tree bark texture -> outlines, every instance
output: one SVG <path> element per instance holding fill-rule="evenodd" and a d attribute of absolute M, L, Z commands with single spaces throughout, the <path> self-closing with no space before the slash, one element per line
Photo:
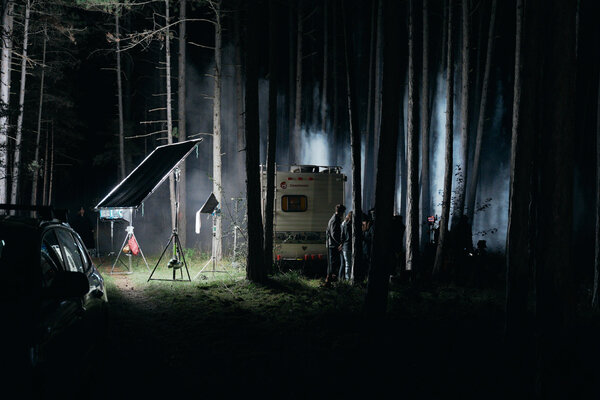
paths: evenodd
<path fill-rule="evenodd" d="M 35 147 L 33 165 L 34 163 L 32 186 L 31 203 L 33 206 L 37 205 L 38 183 L 39 175 L 40 171 L 39 158 L 41 131 L 42 118 L 44 95 L 44 83 L 46 63 L 47 31 L 47 26 L 45 23 L 43 34 L 42 65 L 41 63 L 42 71 L 40 81 L 40 92 L 37 123 L 36 142 Z"/>
<path fill-rule="evenodd" d="M 376 183 L 374 179 L 376 175 L 377 157 L 380 139 L 382 112 L 382 85 L 383 55 L 383 29 L 384 24 L 383 19 L 383 0 L 378 0 L 377 22 L 376 26 L 377 34 L 375 53 L 374 94 L 373 125 L 373 142 L 370 153 L 365 156 L 369 166 L 364 170 L 371 171 L 369 175 L 365 176 L 365 188 L 368 196 L 367 207 L 372 208 L 375 204 L 375 187 Z"/>
<path fill-rule="evenodd" d="M 294 28 L 294 24 L 295 20 L 294 15 L 294 2 L 288 2 L 288 25 L 289 23 L 288 32 L 288 55 L 289 59 L 288 64 L 288 113 L 288 164 L 294 164 L 294 128 L 295 106 L 295 77 L 296 79 L 295 70 L 295 65 Z M 296 12 L 298 9 L 296 6 Z"/>
<path fill-rule="evenodd" d="M 447 91 L 447 98 L 445 150 L 445 162 L 442 211 L 439 230 L 439 234 L 433 271 L 433 275 L 437 275 L 441 270 L 443 265 L 445 254 L 451 203 L 452 180 L 453 158 L 453 128 L 454 106 L 453 102 L 454 96 L 454 82 L 453 77 L 454 73 L 452 47 L 453 11 L 452 13 L 453 0 L 448 0 L 447 23 L 447 48 L 446 52 L 447 56 L 447 75 L 446 79 Z"/>
<path fill-rule="evenodd" d="M 509 214 L 506 253 L 507 271 L 506 294 L 506 309 L 505 332 L 507 340 L 512 343 L 522 336 L 527 319 L 527 300 L 529 283 L 531 278 L 531 260 L 529 252 L 530 235 L 529 218 L 529 207 L 531 199 L 531 164 L 533 155 L 532 150 L 532 133 L 531 118 L 524 120 L 521 116 L 533 112 L 531 98 L 532 91 L 530 82 L 526 82 L 529 86 L 524 89 L 522 80 L 524 56 L 530 57 L 522 54 L 523 42 L 523 0 L 518 0 L 516 11 L 516 33 L 513 106 L 511 152 L 511 170 L 509 204 Z M 525 98 L 521 101 L 521 93 L 525 89 Z"/>
<path fill-rule="evenodd" d="M 354 283 L 363 282 L 364 274 L 362 259 L 362 211 L 361 198 L 362 194 L 361 187 L 361 140 L 360 127 L 358 115 L 358 106 L 354 83 L 356 78 L 354 64 L 350 58 L 353 53 L 353 47 L 349 35 L 351 25 L 345 7 L 342 2 L 344 50 L 344 55 L 346 75 L 347 100 L 351 147 L 352 181 L 352 208 L 353 212 L 352 229 L 352 265 L 351 278 Z"/>
<path fill-rule="evenodd" d="M 248 230 L 248 247 L 246 275 L 248 280 L 255 282 L 263 282 L 266 278 L 266 271 L 264 266 L 263 243 L 263 234 L 260 193 L 261 188 L 259 172 L 259 123 L 258 92 L 258 68 L 257 29 L 256 24 L 258 19 L 256 1 L 247 2 L 247 31 L 245 45 L 246 49 L 245 76 L 245 133 L 247 146 L 246 151 L 247 212 Z"/>
<path fill-rule="evenodd" d="M 596 311 L 598 311 L 600 307 L 600 250 L 600 80 L 599 78 L 598 89 L 597 119 L 596 134 L 596 219 L 595 234 L 596 238 L 595 253 L 595 264 L 594 277 L 592 301 L 592 308 Z"/>
<path fill-rule="evenodd" d="M 222 162 L 221 107 L 221 74 L 222 48 L 221 0 L 216 0 L 211 3 L 215 16 L 215 54 L 214 88 L 213 101 L 213 172 L 213 192 L 219 204 L 223 205 Z M 217 261 L 222 260 L 222 243 L 223 237 L 222 220 L 220 217 L 215 220 L 214 253 Z"/>
<path fill-rule="evenodd" d="M 526 38 L 523 53 L 529 56 L 540 49 L 542 55 L 536 59 L 530 58 L 524 60 L 523 79 L 532 79 L 536 84 L 534 112 L 520 116 L 533 119 L 534 143 L 544 143 L 535 147 L 534 170 L 534 195 L 532 203 L 534 223 L 534 246 L 536 293 L 536 330 L 538 334 L 536 393 L 539 398 L 565 398 L 569 396 L 577 378 L 571 375 L 573 358 L 573 318 L 575 314 L 575 305 L 571 247 L 573 220 L 572 212 L 573 200 L 573 155 L 574 151 L 576 66 L 575 43 L 576 1 L 549 2 L 541 0 L 532 0 L 525 3 Z"/>
<path fill-rule="evenodd" d="M 42 199 L 42 205 L 47 207 L 48 203 L 47 197 L 48 191 L 47 193 L 48 185 L 48 169 L 49 135 L 49 129 L 46 129 L 45 136 L 44 164 L 43 169 L 43 176 Z"/>
<path fill-rule="evenodd" d="M 416 49 L 415 24 L 416 12 L 417 8 L 413 0 L 409 0 L 409 36 L 408 79 L 408 105 L 407 138 L 407 169 L 408 183 L 406 225 L 406 271 L 414 270 L 418 261 L 419 239 L 419 133 L 418 124 L 418 97 L 417 84 L 415 74 L 415 53 Z"/>
<path fill-rule="evenodd" d="M 52 205 L 52 199 L 54 179 L 55 159 L 54 136 L 54 124 L 52 121 L 51 125 L 50 138 L 50 159 L 48 193 L 48 206 Z"/>
<path fill-rule="evenodd" d="M 173 126 L 172 109 L 172 98 L 171 75 L 171 60 L 170 37 L 170 29 L 167 27 L 165 35 L 165 49 L 166 95 L 165 93 L 166 101 L 167 138 L 168 145 L 173 143 L 173 135 L 172 130 Z M 171 210 L 171 217 L 172 229 L 176 229 L 176 214 L 177 202 L 175 190 L 175 178 L 172 172 L 169 176 L 169 194 Z M 165 0 L 165 26 L 169 27 L 170 21 L 170 7 L 169 0 Z"/>
<path fill-rule="evenodd" d="M 276 43 L 277 35 L 277 19 L 275 10 L 276 4 L 275 0 L 269 0 L 269 21 L 270 25 L 269 34 L 269 87 L 268 110 L 268 128 L 267 151 L 267 172 L 266 195 L 264 217 L 265 222 L 264 231 L 264 267 L 269 268 L 273 263 L 273 230 L 275 187 L 275 160 L 276 154 L 277 120 L 277 49 Z"/>
<path fill-rule="evenodd" d="M 298 0 L 297 20 L 296 57 L 296 72 L 295 101 L 294 124 L 294 135 L 293 139 L 294 158 L 293 162 L 300 165 L 302 162 L 301 155 L 302 147 L 302 139 L 301 135 L 302 123 L 302 76 L 303 72 L 302 68 L 303 60 L 303 28 L 302 5 L 302 0 Z"/>
<path fill-rule="evenodd" d="M 420 208 L 420 216 L 419 223 L 421 230 L 421 238 L 420 249 L 424 252 L 426 244 L 429 242 L 429 234 L 426 222 L 427 218 L 431 213 L 430 184 L 430 154 L 429 150 L 430 144 L 430 127 L 429 64 L 429 11 L 428 6 L 429 0 L 423 0 L 423 20 L 422 75 L 421 98 L 421 185 Z"/>
<path fill-rule="evenodd" d="M 372 2 L 371 31 L 370 35 L 369 66 L 367 108 L 365 126 L 365 140 L 364 165 L 363 172 L 365 176 L 373 176 L 372 170 L 370 168 L 372 167 L 370 158 L 372 154 L 372 149 L 374 133 L 372 118 L 374 114 L 373 105 L 374 98 L 373 94 L 374 78 L 375 51 L 377 16 L 378 2 Z M 369 204 L 371 194 L 367 193 L 370 183 L 370 179 L 363 181 L 362 203 L 363 207 Z"/>
<path fill-rule="evenodd" d="M 21 72 L 19 96 L 19 108 L 18 112 L 16 136 L 13 163 L 11 189 L 11 204 L 17 204 L 19 185 L 21 174 L 20 169 L 21 153 L 22 133 L 23 127 L 24 105 L 26 84 L 27 72 L 27 61 L 28 39 L 31 1 L 27 0 L 25 4 L 25 8 L 23 42 L 21 65 Z"/>
<path fill-rule="evenodd" d="M 400 12 L 400 3 L 394 0 L 385 0 L 384 27 L 385 37 L 383 70 L 382 117 L 379 152 L 377 160 L 376 202 L 373 245 L 366 300 L 367 313 L 373 317 L 382 317 L 386 312 L 391 262 L 389 250 L 392 246 L 392 219 L 394 208 L 395 186 L 395 179 L 399 122 L 399 104 L 401 100 L 400 80 L 401 56 L 398 50 L 400 34 L 400 25 L 396 19 Z"/>
<path fill-rule="evenodd" d="M 243 75 L 241 38 L 242 32 L 240 2 L 237 2 L 238 9 L 234 11 L 234 36 L 236 45 L 235 46 L 235 77 L 236 99 L 236 108 L 237 112 L 236 116 L 237 140 L 237 146 L 236 153 L 240 172 L 245 168 L 245 158 L 242 150 L 245 148 L 244 114 Z M 240 186 L 246 182 L 243 178 L 240 181 Z"/>
<path fill-rule="evenodd" d="M 407 168 L 407 126 L 405 125 L 404 110 L 404 103 L 402 100 L 399 106 L 399 129 L 398 136 L 399 134 L 398 146 L 397 185 L 401 194 L 399 201 L 397 205 L 399 214 L 406 217 L 408 195 L 407 197 L 407 183 L 408 179 Z"/>
<path fill-rule="evenodd" d="M 489 78 L 491 67 L 491 62 L 493 49 L 496 14 L 497 0 L 493 0 L 492 5 L 487 46 L 485 68 L 481 96 L 475 146 L 473 161 L 473 167 L 469 177 L 468 194 L 466 206 L 468 219 L 472 223 L 475 209 L 476 193 L 478 184 L 481 153 L 483 137 L 483 132 L 485 120 L 485 113 L 487 106 L 487 101 L 489 89 Z"/>
<path fill-rule="evenodd" d="M 178 56 L 178 135 L 179 141 L 187 141 L 186 120 L 186 106 L 185 102 L 186 96 L 186 43 L 187 39 L 186 26 L 186 0 L 180 0 L 179 21 Z M 185 160 L 179 164 L 180 174 L 179 189 L 180 193 L 179 204 L 179 212 L 183 217 L 179 219 L 179 238 L 182 246 L 185 248 L 187 244 L 187 219 L 186 217 L 187 205 L 186 162 Z"/>
<path fill-rule="evenodd" d="M 470 63 L 470 19 L 469 0 L 462 0 L 462 64 L 461 75 L 462 79 L 461 96 L 461 131 L 460 138 L 461 148 L 460 171 L 457 175 L 456 202 L 452 220 L 457 222 L 464 213 L 466 188 L 468 173 L 469 147 L 469 113 L 470 103 L 469 99 L 470 83 L 469 79 Z"/>
<path fill-rule="evenodd" d="M 327 130 L 327 100 L 328 78 L 328 61 L 329 57 L 328 50 L 328 2 L 329 1 L 325 0 L 323 4 L 323 16 L 324 20 L 323 25 L 323 76 L 321 96 L 320 110 L 321 126 L 321 130 L 324 134 Z"/>
<path fill-rule="evenodd" d="M 119 141 L 119 170 L 120 180 L 124 179 L 126 175 L 124 141 L 124 126 L 123 103 L 122 77 L 121 62 L 120 35 L 120 28 L 119 23 L 120 15 L 120 9 L 118 5 L 115 9 L 115 38 L 116 52 L 115 50 L 116 62 L 117 88 L 118 110 L 118 117 L 119 131 L 118 135 Z"/>
<path fill-rule="evenodd" d="M 0 80 L 0 104 L 3 108 L 0 120 L 0 203 L 6 203 L 8 198 L 8 187 L 7 183 L 8 171 L 8 137 L 9 121 L 8 112 L 10 101 L 10 90 L 11 56 L 13 49 L 13 23 L 14 3 L 9 1 L 2 17 L 2 46 L 1 57 Z"/>

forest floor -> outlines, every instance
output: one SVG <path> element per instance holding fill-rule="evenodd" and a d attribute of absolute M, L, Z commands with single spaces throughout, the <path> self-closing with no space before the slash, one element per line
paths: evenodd
<path fill-rule="evenodd" d="M 481 290 L 451 285 L 436 285 L 416 288 L 408 284 L 392 284 L 390 292 L 388 314 L 385 321 L 374 322 L 365 316 L 363 308 L 365 289 L 338 282 L 332 289 L 321 288 L 320 281 L 291 273 L 276 275 L 265 285 L 255 285 L 245 281 L 241 270 L 189 282 L 145 282 L 149 274 L 145 268 L 136 268 L 132 275 L 109 275 L 110 267 L 100 267 L 106 280 L 110 305 L 110 329 L 104 363 L 95 373 L 101 385 L 95 383 L 91 389 L 93 398 L 104 398 L 109 395 L 149 398 L 195 396 L 207 398 L 255 397 L 302 398 L 382 397 L 387 394 L 426 398 L 483 398 L 532 397 L 533 369 L 522 367 L 533 363 L 533 343 L 521 355 L 516 368 L 512 368 L 502 338 L 504 293 L 501 288 Z M 598 363 L 587 359 L 600 355 L 599 341 L 600 329 L 597 319 L 582 319 L 575 357 L 576 390 L 586 394 L 597 389 Z"/>

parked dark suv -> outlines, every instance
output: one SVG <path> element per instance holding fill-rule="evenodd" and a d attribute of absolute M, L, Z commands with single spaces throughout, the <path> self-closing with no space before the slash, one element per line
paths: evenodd
<path fill-rule="evenodd" d="M 101 357 L 98 350 L 106 336 L 108 303 L 103 279 L 93 263 L 79 235 L 57 217 L 59 213 L 47 207 L 21 207 L 0 205 L 0 213 L 30 213 L 35 208 L 36 218 L 13 215 L 0 215 L 0 312 L 2 337 L 1 348 L 5 348 L 3 364 L 11 367 L 0 374 L 9 386 L 2 385 L 3 389 L 11 388 L 26 397 L 37 394 L 47 398 L 52 394 L 58 395 L 66 388 L 84 387 L 94 365 Z"/>

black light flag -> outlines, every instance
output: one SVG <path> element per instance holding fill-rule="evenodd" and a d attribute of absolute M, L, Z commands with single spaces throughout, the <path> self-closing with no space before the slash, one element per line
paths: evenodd
<path fill-rule="evenodd" d="M 170 172 L 186 157 L 192 152 L 196 145 L 200 143 L 203 139 L 196 139 L 157 147 L 154 151 L 147 156 L 144 160 L 95 207 L 96 210 L 108 208 L 138 208 L 145 200 L 168 177 Z"/>

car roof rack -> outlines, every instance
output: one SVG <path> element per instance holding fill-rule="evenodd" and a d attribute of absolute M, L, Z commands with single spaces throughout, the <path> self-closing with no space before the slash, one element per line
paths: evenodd
<path fill-rule="evenodd" d="M 15 205 L 13 204 L 0 204 L 0 210 L 25 211 L 33 211 L 37 213 L 37 218 L 43 220 L 51 220 L 55 219 L 63 222 L 67 222 L 68 209 L 56 209 L 52 206 Z"/>

